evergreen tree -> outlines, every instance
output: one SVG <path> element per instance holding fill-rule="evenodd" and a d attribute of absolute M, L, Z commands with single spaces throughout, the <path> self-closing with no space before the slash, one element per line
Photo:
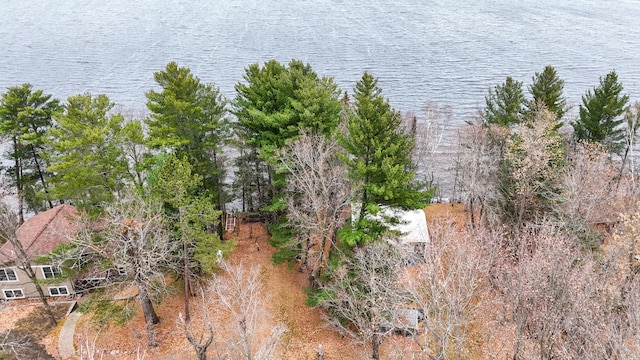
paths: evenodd
<path fill-rule="evenodd" d="M 522 82 L 517 81 L 510 77 L 507 77 L 504 83 L 493 88 L 485 98 L 486 106 L 484 112 L 484 120 L 486 125 L 498 125 L 504 127 L 510 127 L 522 122 L 525 112 L 525 108 L 526 100 L 522 88 Z"/>
<path fill-rule="evenodd" d="M 180 157 L 186 157 L 193 166 L 195 172 L 202 177 L 200 192 L 209 194 L 215 198 L 219 209 L 223 209 L 225 201 L 223 182 L 224 177 L 223 146 L 230 139 L 229 122 L 226 116 L 226 101 L 217 88 L 209 84 L 204 84 L 185 67 L 179 67 L 177 63 L 171 61 L 163 71 L 154 73 L 155 82 L 163 89 L 159 92 L 152 90 L 147 93 L 147 107 L 152 113 L 146 122 L 149 129 L 149 146 L 158 149 L 171 149 Z"/>
<path fill-rule="evenodd" d="M 338 97 L 340 93 L 332 79 L 319 77 L 308 64 L 293 60 L 286 66 L 272 59 L 261 67 L 257 64 L 250 65 L 243 76 L 245 83 L 238 83 L 235 88 L 237 93 L 234 106 L 238 122 L 236 131 L 241 144 L 247 145 L 248 149 L 242 149 L 243 161 L 252 161 L 252 164 L 242 163 L 242 169 L 251 169 L 252 175 L 243 174 L 239 177 L 243 182 L 242 190 L 245 198 L 255 200 L 254 207 L 259 209 L 269 205 L 271 210 L 283 210 L 284 204 L 281 200 L 281 190 L 285 183 L 286 175 L 275 172 L 276 154 L 289 140 L 298 136 L 301 129 L 306 129 L 313 133 L 329 134 L 335 130 L 340 119 L 341 106 Z"/>
<path fill-rule="evenodd" d="M 566 99 L 563 94 L 564 85 L 564 81 L 558 77 L 555 69 L 551 66 L 546 66 L 541 73 L 536 73 L 532 80 L 532 85 L 529 86 L 529 91 L 533 98 L 528 104 L 530 114 L 534 114 L 540 106 L 543 106 L 555 115 L 557 120 L 561 119 L 567 110 Z"/>
<path fill-rule="evenodd" d="M 411 161 L 411 151 L 414 145 L 410 137 L 402 131 L 400 114 L 392 108 L 387 100 L 383 98 L 375 77 L 365 72 L 355 88 L 353 109 L 348 109 L 347 134 L 340 137 L 340 143 L 346 151 L 342 158 L 348 168 L 349 176 L 357 188 L 354 201 L 360 206 L 355 210 L 357 219 L 350 236 L 343 232 L 343 237 L 350 245 L 365 243 L 376 238 L 387 229 L 379 222 L 366 217 L 367 214 L 376 215 L 380 205 L 407 208 L 420 208 L 428 203 L 431 192 L 422 190 L 414 181 L 415 173 L 408 170 L 413 168 Z"/>
<path fill-rule="evenodd" d="M 186 158 L 179 159 L 175 154 L 160 154 L 155 158 L 156 162 L 149 176 L 149 191 L 154 199 L 163 205 L 164 210 L 176 241 L 182 243 L 183 257 L 183 277 L 185 281 L 185 317 L 189 320 L 189 297 L 192 279 L 194 274 L 202 274 L 211 275 L 218 262 L 217 251 L 228 252 L 231 248 L 232 242 L 223 243 L 216 231 L 220 224 L 221 210 L 215 210 L 213 199 L 197 194 L 197 190 L 201 183 L 202 179 L 199 175 L 193 172 L 193 168 Z"/>
<path fill-rule="evenodd" d="M 45 169 L 46 164 L 42 156 L 45 151 L 44 138 L 52 123 L 52 114 L 60 109 L 59 101 L 50 95 L 45 95 L 42 90 L 34 90 L 30 84 L 22 85 L 8 88 L 7 92 L 3 94 L 0 100 L 0 136 L 10 140 L 10 147 L 6 155 L 14 164 L 7 170 L 13 183 L 16 188 L 19 202 L 19 218 L 22 223 L 26 204 L 29 209 L 36 211 L 43 210 L 46 206 L 53 207 L 51 202 L 45 203 L 37 194 L 41 192 L 48 193 L 48 179 L 49 175 Z"/>
<path fill-rule="evenodd" d="M 159 154 L 155 159 L 155 165 L 152 169 L 149 176 L 149 190 L 153 198 L 162 203 L 166 213 L 171 219 L 170 223 L 176 229 L 175 233 L 180 235 L 194 250 L 190 250 L 190 256 L 196 260 L 201 266 L 200 271 L 210 275 L 215 263 L 217 250 L 229 251 L 231 243 L 223 244 L 216 232 L 222 212 L 213 208 L 213 199 L 197 194 L 197 190 L 202 180 L 200 176 L 193 172 L 193 168 L 186 157 L 181 159 L 174 154 Z"/>
<path fill-rule="evenodd" d="M 69 97 L 63 111 L 54 115 L 55 125 L 49 130 L 46 142 L 52 151 L 48 156 L 49 166 L 47 170 L 54 174 L 51 180 L 52 185 L 51 198 L 67 201 L 93 212 L 99 207 L 111 201 L 120 189 L 128 176 L 128 167 L 122 151 L 120 135 L 123 125 L 123 117 L 119 114 L 109 114 L 114 105 L 105 94 L 94 96 L 88 93 Z"/>
<path fill-rule="evenodd" d="M 582 103 L 579 110 L 579 118 L 576 122 L 572 124 L 576 138 L 580 140 L 596 143 L 600 143 L 606 147 L 611 152 L 619 152 L 624 148 L 625 135 L 625 131 L 623 127 L 624 120 L 622 116 L 626 111 L 629 95 L 621 95 L 623 88 L 622 84 L 618 81 L 618 77 L 616 71 L 611 71 L 604 78 L 600 78 L 600 84 L 591 91 L 590 89 L 582 98 Z"/>

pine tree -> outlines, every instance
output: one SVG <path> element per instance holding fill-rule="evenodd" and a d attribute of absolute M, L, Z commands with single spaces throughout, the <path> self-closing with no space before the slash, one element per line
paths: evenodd
<path fill-rule="evenodd" d="M 245 83 L 238 83 L 235 87 L 237 94 L 234 104 L 234 112 L 238 119 L 236 131 L 241 141 L 238 143 L 249 147 L 241 150 L 244 160 L 252 160 L 253 164 L 242 163 L 242 169 L 254 169 L 253 174 L 244 174 L 240 177 L 243 181 L 242 189 L 245 198 L 261 202 L 251 207 L 260 208 L 267 206 L 269 210 L 279 211 L 284 209 L 281 193 L 286 181 L 286 175 L 275 171 L 277 151 L 285 146 L 288 141 L 298 136 L 302 128 L 313 133 L 329 134 L 335 130 L 340 119 L 341 106 L 338 97 L 340 93 L 331 78 L 321 78 L 312 70 L 311 66 L 300 61 L 293 60 L 286 66 L 274 60 L 266 62 L 261 68 L 258 64 L 251 64 L 246 70 L 244 77 Z"/>
<path fill-rule="evenodd" d="M 187 157 L 194 168 L 194 172 L 203 177 L 200 192 L 209 194 L 215 198 L 219 209 L 223 209 L 225 201 L 223 181 L 224 177 L 223 146 L 230 138 L 230 126 L 226 114 L 226 101 L 215 86 L 201 83 L 188 68 L 180 67 L 174 62 L 170 62 L 163 71 L 154 73 L 155 82 L 163 89 L 159 92 L 152 90 L 146 93 L 148 101 L 147 106 L 152 115 L 146 120 L 149 130 L 149 146 L 156 149 L 171 149 L 180 157 Z"/>
<path fill-rule="evenodd" d="M 43 210 L 46 206 L 53 207 L 51 202 L 46 203 L 37 194 L 43 192 L 48 193 L 48 179 L 50 175 L 46 170 L 46 164 L 43 158 L 43 153 L 46 152 L 44 142 L 45 135 L 52 123 L 52 115 L 61 108 L 59 102 L 50 95 L 45 95 L 42 90 L 34 90 L 30 83 L 8 88 L 7 92 L 3 94 L 0 100 L 0 136 L 10 140 L 10 148 L 6 156 L 13 161 L 13 165 L 7 170 L 17 191 L 19 203 L 19 217 L 21 222 L 25 211 L 24 204 L 30 209 L 36 211 Z"/>
<path fill-rule="evenodd" d="M 60 199 L 71 202 L 77 206 L 93 212 L 112 200 L 128 177 L 128 167 L 121 147 L 120 134 L 124 121 L 122 115 L 110 113 L 114 106 L 105 94 L 94 96 L 88 93 L 69 97 L 63 111 L 54 116 L 55 124 L 49 131 L 46 143 L 52 150 L 47 156 L 49 163 L 48 171 L 54 174 L 51 180 L 52 186 L 51 195 L 53 199 Z"/>
<path fill-rule="evenodd" d="M 162 204 L 166 215 L 169 219 L 168 223 L 171 229 L 172 238 L 183 245 L 183 278 L 185 282 L 185 317 L 189 321 L 189 301 L 191 282 L 198 275 L 202 274 L 211 275 L 217 264 L 217 255 L 218 251 L 228 252 L 233 242 L 222 242 L 216 231 L 220 224 L 221 211 L 214 208 L 212 199 L 204 196 L 200 196 L 196 194 L 202 180 L 201 176 L 193 172 L 193 168 L 186 157 L 181 159 L 174 154 L 160 154 L 155 158 L 156 162 L 149 176 L 149 192 L 155 200 Z"/>
<path fill-rule="evenodd" d="M 522 88 L 522 82 L 516 81 L 511 77 L 507 77 L 505 81 L 502 85 L 498 85 L 489 91 L 489 94 L 485 97 L 486 107 L 484 111 L 484 120 L 487 125 L 498 125 L 504 127 L 510 127 L 522 122 L 525 112 L 525 108 L 526 100 Z"/>
<path fill-rule="evenodd" d="M 543 106 L 555 115 L 558 121 L 564 116 L 567 108 L 565 95 L 563 95 L 564 81 L 558 77 L 555 69 L 551 66 L 546 66 L 541 73 L 536 73 L 532 80 L 532 85 L 529 86 L 529 91 L 533 98 L 528 104 L 529 112 L 532 114 L 539 110 L 539 106 Z"/>
<path fill-rule="evenodd" d="M 618 153 L 623 149 L 624 145 L 625 131 L 623 127 L 624 120 L 622 116 L 626 111 L 629 95 L 621 95 L 623 88 L 622 84 L 618 81 L 618 77 L 616 71 L 610 71 L 603 80 L 601 76 L 599 86 L 595 87 L 593 91 L 589 90 L 582 98 L 582 103 L 579 110 L 579 118 L 576 122 L 572 124 L 576 138 L 580 140 L 596 143 L 600 143 L 606 147 L 610 152 Z"/>
<path fill-rule="evenodd" d="M 355 237 L 347 236 L 347 241 L 352 245 L 356 243 L 365 243 L 376 238 L 386 229 L 381 223 L 367 219 L 366 214 L 375 215 L 380 205 L 407 208 L 420 208 L 429 201 L 430 191 L 423 191 L 414 181 L 415 173 L 408 170 L 413 168 L 411 161 L 411 151 L 414 145 L 410 137 L 402 131 L 400 114 L 392 108 L 387 100 L 383 98 L 375 77 L 365 72 L 355 88 L 353 109 L 348 109 L 347 134 L 340 137 L 340 143 L 346 151 L 342 158 L 348 169 L 350 179 L 357 185 L 355 203 L 359 204 L 360 209 L 355 209 L 357 216 L 357 222 L 353 228 L 358 231 L 352 233 Z"/>

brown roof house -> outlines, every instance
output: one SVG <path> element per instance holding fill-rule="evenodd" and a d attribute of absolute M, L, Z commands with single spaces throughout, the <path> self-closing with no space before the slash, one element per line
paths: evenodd
<path fill-rule="evenodd" d="M 16 234 L 26 253 L 32 263 L 32 267 L 38 279 L 55 279 L 60 273 L 60 269 L 53 265 L 41 264 L 34 264 L 33 261 L 40 256 L 45 255 L 56 249 L 59 245 L 69 243 L 79 228 L 77 220 L 78 211 L 74 206 L 63 204 L 29 218 L 19 227 Z M 25 272 L 16 266 L 16 252 L 11 243 L 7 242 L 0 247 L 0 299 L 6 300 L 24 298 L 39 297 L 34 284 L 30 280 Z M 41 284 L 44 293 L 50 296 L 66 296 L 75 293 L 70 279 L 60 279 L 60 282 L 52 281 Z"/>

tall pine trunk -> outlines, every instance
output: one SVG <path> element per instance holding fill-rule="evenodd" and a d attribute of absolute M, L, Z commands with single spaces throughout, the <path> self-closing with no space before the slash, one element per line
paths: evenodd
<path fill-rule="evenodd" d="M 32 155 L 33 158 L 36 165 L 37 172 L 43 187 L 43 191 L 48 195 L 48 190 L 47 184 L 44 177 L 44 173 L 42 167 L 39 162 L 33 145 L 31 143 L 30 147 Z M 53 204 L 49 196 L 47 196 L 47 201 L 50 209 L 53 208 Z"/>
<path fill-rule="evenodd" d="M 19 222 L 20 224 L 24 223 L 24 198 L 23 189 L 22 168 L 21 159 L 18 154 L 18 148 L 19 144 L 15 135 L 12 139 L 13 145 L 14 167 L 14 172 L 15 182 L 17 190 L 18 204 L 18 208 Z"/>

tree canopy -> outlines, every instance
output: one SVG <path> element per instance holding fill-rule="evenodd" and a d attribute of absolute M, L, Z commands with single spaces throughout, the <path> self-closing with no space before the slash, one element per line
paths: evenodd
<path fill-rule="evenodd" d="M 93 96 L 87 93 L 70 97 L 64 106 L 64 110 L 54 116 L 54 126 L 49 130 L 46 142 L 51 150 L 47 157 L 49 164 L 47 170 L 53 174 L 51 180 L 52 188 L 50 194 L 51 198 L 69 201 L 82 208 L 92 211 L 111 201 L 122 188 L 128 176 L 128 167 L 120 143 L 120 135 L 123 125 L 123 116 L 117 113 L 111 113 L 114 105 L 105 94 Z"/>
<path fill-rule="evenodd" d="M 640 120 L 640 104 L 630 105 L 614 70 L 583 96 L 578 117 L 572 124 L 576 141 L 572 143 L 560 125 L 568 111 L 563 82 L 551 65 L 534 75 L 525 95 L 522 83 L 510 77 L 488 91 L 485 110 L 461 131 L 456 153 L 441 152 L 437 145 L 447 142 L 453 114 L 449 107 L 428 103 L 423 117 L 405 113 L 406 124 L 385 97 L 375 77 L 366 71 L 351 94 L 341 95 L 333 79 L 318 76 L 308 64 L 295 60 L 283 65 L 274 60 L 248 66 L 231 107 L 236 123 L 227 111 L 227 102 L 214 85 L 202 83 L 190 70 L 172 62 L 154 75 L 158 88 L 146 93 L 149 113 L 130 118 L 119 113 L 106 95 L 81 94 L 69 97 L 64 105 L 28 84 L 11 87 L 0 98 L 0 139 L 4 140 L 0 195 L 17 195 L 19 212 L 0 202 L 0 244 L 9 240 L 20 253 L 16 262 L 2 265 L 24 271 L 35 285 L 54 284 L 37 276 L 45 258 L 73 269 L 64 278 L 106 272 L 104 286 L 135 285 L 152 346 L 157 344 L 155 303 L 166 290 L 167 280 L 185 279 L 185 286 L 170 284 L 185 295 L 185 315 L 192 297 L 190 281 L 214 281 L 203 293 L 202 311 L 217 303 L 215 318 L 232 325 L 226 355 L 258 356 L 273 352 L 285 328 L 261 329 L 273 321 L 256 316 L 283 307 L 263 305 L 271 300 L 262 296 L 263 271 L 256 267 L 229 266 L 220 258 L 234 247 L 235 239 L 220 236 L 222 210 L 228 202 L 224 169 L 235 169 L 235 185 L 242 194 L 243 211 L 262 211 L 238 219 L 269 222 L 269 245 L 280 248 L 271 261 L 297 260 L 289 265 L 309 274 L 309 303 L 323 306 L 338 331 L 370 346 L 373 359 L 389 353 L 398 358 L 524 357 L 593 359 L 636 358 L 640 348 L 640 287 L 639 281 L 640 205 L 634 152 Z M 19 215 L 38 211 L 58 201 L 80 206 L 83 215 L 75 241 L 32 261 L 18 242 Z M 388 229 L 402 220 L 390 208 L 416 209 L 427 205 L 434 190 L 416 180 L 415 168 L 426 178 L 434 166 L 458 162 L 455 171 L 438 180 L 453 181 L 453 200 L 464 199 L 468 203 L 429 207 L 429 238 L 391 240 L 399 233 Z M 252 225 L 235 232 L 258 247 L 247 250 L 255 256 L 264 238 Z M 196 342 L 185 321 L 182 326 L 201 358 L 213 340 Z M 0 281 L 14 281 L 18 273 L 0 269 Z M 211 325 L 206 310 L 191 326 Z M 0 353 L 4 348 L 9 331 L 0 334 Z M 412 335 L 404 339 L 394 336 L 381 348 L 388 334 Z M 236 158 L 235 168 L 225 162 L 227 156 Z M 113 312 L 121 308 L 101 299 Z M 37 290 L 46 305 L 45 291 Z M 268 341 L 254 342 L 256 334 Z M 264 261 L 264 252 L 253 260 Z M 225 151 L 235 144 L 238 151 Z M 499 307 L 500 314 L 487 313 Z"/>
<path fill-rule="evenodd" d="M 621 116 L 626 112 L 629 95 L 622 95 L 623 88 L 622 84 L 618 81 L 618 76 L 615 71 L 611 71 L 604 78 L 600 77 L 600 84 L 592 90 L 588 90 L 583 96 L 579 111 L 579 119 L 573 123 L 574 133 L 577 139 L 595 143 L 600 143 L 606 147 L 612 152 L 620 152 L 624 145 L 625 131 L 623 126 L 624 120 Z"/>
<path fill-rule="evenodd" d="M 280 190 L 284 185 L 286 176 L 275 172 L 276 152 L 284 146 L 287 141 L 298 136 L 301 129 L 324 134 L 329 134 L 335 130 L 340 119 L 341 105 L 338 99 L 340 93 L 332 79 L 318 76 L 309 65 L 294 59 L 286 66 L 275 60 L 267 61 L 262 67 L 255 63 L 245 69 L 244 83 L 238 83 L 235 87 L 237 95 L 234 101 L 234 112 L 238 120 L 236 131 L 240 144 L 247 148 L 242 150 L 245 155 L 242 159 L 252 164 L 248 166 L 239 164 L 239 168 L 253 171 L 253 175 L 239 174 L 238 178 L 246 180 L 241 186 L 246 197 L 255 197 L 258 209 L 270 204 L 275 209 L 282 209 L 284 205 L 279 194 Z M 248 193 L 247 189 L 255 189 L 255 193 Z"/>
<path fill-rule="evenodd" d="M 495 124 L 504 127 L 510 127 L 521 122 L 525 113 L 526 100 L 522 88 L 522 82 L 516 81 L 512 77 L 508 76 L 503 84 L 495 86 L 494 88 L 489 90 L 489 94 L 485 98 L 486 107 L 483 114 L 485 123 L 489 125 Z"/>
<path fill-rule="evenodd" d="M 6 155 L 14 164 L 6 169 L 16 189 L 19 202 L 19 216 L 22 223 L 25 210 L 23 203 L 30 210 L 39 211 L 52 206 L 51 202 L 46 203 L 39 194 L 48 192 L 48 179 L 50 175 L 46 169 L 46 163 L 43 157 L 46 151 L 44 139 L 48 130 L 52 125 L 52 117 L 54 113 L 60 110 L 60 103 L 50 95 L 44 94 L 42 90 L 34 90 L 31 84 L 23 84 L 19 86 L 9 87 L 0 100 L 0 136 L 10 140 L 10 147 Z"/>
<path fill-rule="evenodd" d="M 420 208 L 428 203 L 431 193 L 422 189 L 420 185 L 414 182 L 415 172 L 408 170 L 413 168 L 411 161 L 411 151 L 414 145 L 409 135 L 405 133 L 401 125 L 401 114 L 394 110 L 382 95 L 382 90 L 377 84 L 377 79 L 366 71 L 355 86 L 353 107 L 347 110 L 347 133 L 339 137 L 339 141 L 345 152 L 342 157 L 355 188 L 354 204 L 358 207 L 355 211 L 357 222 L 354 226 L 358 230 L 355 238 L 348 237 L 351 243 L 365 243 L 377 237 L 384 228 L 379 222 L 372 222 L 365 216 L 368 214 L 375 215 L 379 205 L 407 208 Z"/>
<path fill-rule="evenodd" d="M 162 204 L 166 215 L 170 220 L 170 226 L 173 230 L 172 234 L 181 242 L 185 244 L 186 258 L 193 259 L 198 263 L 189 266 L 189 270 L 198 273 L 211 274 L 216 264 L 217 259 L 216 254 L 219 249 L 226 252 L 234 245 L 231 241 L 223 243 L 217 233 L 217 229 L 220 224 L 221 211 L 215 209 L 213 199 L 204 195 L 198 195 L 197 190 L 202 181 L 200 176 L 194 173 L 193 168 L 186 158 L 179 158 L 174 154 L 161 154 L 156 157 L 155 165 L 151 172 L 149 182 L 149 193 L 155 200 Z"/>
<path fill-rule="evenodd" d="M 151 113 L 146 122 L 149 130 L 148 143 L 151 148 L 173 150 L 181 157 L 186 157 L 194 168 L 194 172 L 202 176 L 202 184 L 199 191 L 208 193 L 216 198 L 218 208 L 222 209 L 224 201 L 223 181 L 224 177 L 223 154 L 223 145 L 228 142 L 230 137 L 229 122 L 226 116 L 226 101 L 215 86 L 211 84 L 204 84 L 185 67 L 181 67 L 175 62 L 170 62 L 163 71 L 154 72 L 155 82 L 163 89 L 159 92 L 154 90 L 147 92 L 147 106 Z"/>
<path fill-rule="evenodd" d="M 557 73 L 554 67 L 550 66 L 546 66 L 541 73 L 536 72 L 528 89 L 532 97 L 528 104 L 529 112 L 535 112 L 540 106 L 544 106 L 547 110 L 554 114 L 557 120 L 561 119 L 564 115 L 567 109 L 566 99 L 563 93 L 564 87 L 564 81 L 558 77 Z"/>

